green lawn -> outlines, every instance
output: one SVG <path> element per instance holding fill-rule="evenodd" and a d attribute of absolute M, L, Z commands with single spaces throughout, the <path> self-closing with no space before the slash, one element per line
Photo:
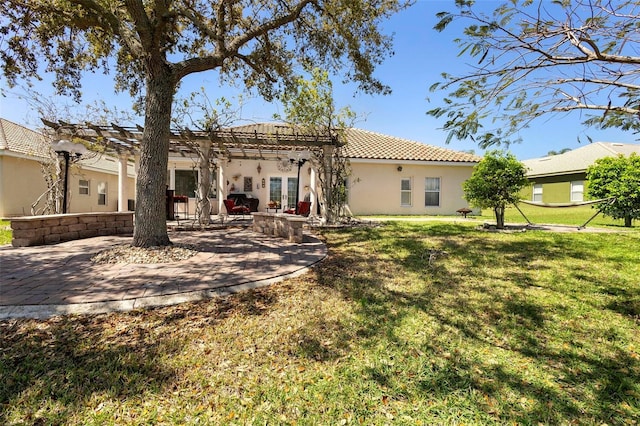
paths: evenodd
<path fill-rule="evenodd" d="M 12 234 L 9 221 L 4 221 L 0 220 L 0 246 L 2 245 L 11 244 Z"/>
<path fill-rule="evenodd" d="M 329 258 L 309 274 L 267 288 L 207 302 L 151 310 L 86 317 L 66 317 L 45 321 L 5 321 L 0 324 L 0 424 L 306 424 L 426 425 L 431 424 L 637 424 L 640 414 L 640 232 L 606 234 L 529 232 L 505 234 L 479 231 L 474 224 L 392 222 L 380 227 L 323 232 L 330 249 Z"/>
<path fill-rule="evenodd" d="M 532 223 L 541 224 L 561 224 L 581 226 L 599 211 L 591 206 L 582 206 L 566 208 L 553 208 L 534 206 L 527 204 L 520 203 L 518 207 Z M 624 220 L 615 220 L 599 213 L 586 227 L 624 227 Z M 526 223 L 526 220 L 520 212 L 514 207 L 509 207 L 505 213 L 505 222 L 510 223 Z M 482 219 L 495 222 L 495 217 L 490 209 L 483 211 Z M 637 228 L 640 227 L 640 222 L 636 221 L 632 224 Z"/>

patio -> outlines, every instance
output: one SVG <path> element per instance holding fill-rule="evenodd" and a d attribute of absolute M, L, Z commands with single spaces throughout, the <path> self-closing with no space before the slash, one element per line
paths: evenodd
<path fill-rule="evenodd" d="M 303 243 L 291 243 L 284 239 L 255 233 L 246 228 L 252 221 L 237 220 L 225 225 L 212 225 L 211 229 L 174 232 L 170 232 L 170 238 L 175 243 L 193 246 L 199 252 L 189 259 L 165 264 L 95 264 L 90 259 L 100 251 L 129 242 L 130 236 L 105 236 L 72 241 L 48 246 L 13 248 L 9 246 L 0 247 L 0 288 L 0 319 L 19 317 L 43 318 L 64 314 L 87 314 L 129 310 L 153 306 L 160 306 L 205 299 L 263 286 L 304 273 L 312 266 L 326 257 L 326 246 L 314 236 L 305 233 Z"/>

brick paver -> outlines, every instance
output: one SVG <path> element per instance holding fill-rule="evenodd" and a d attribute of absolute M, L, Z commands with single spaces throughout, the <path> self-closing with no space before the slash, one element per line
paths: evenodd
<path fill-rule="evenodd" d="M 0 247 L 0 318 L 23 317 L 45 318 L 52 315 L 70 313 L 93 313 L 179 303 L 183 301 L 203 299 L 268 284 L 302 272 L 326 256 L 326 246 L 312 235 L 306 235 L 302 244 L 291 243 L 282 238 L 259 234 L 243 228 L 224 228 L 212 230 L 171 232 L 170 237 L 173 242 L 194 245 L 200 253 L 189 259 L 168 264 L 95 264 L 90 260 L 93 255 L 112 246 L 127 243 L 131 237 L 113 236 L 97 237 L 46 246 L 15 248 L 7 246 Z"/>

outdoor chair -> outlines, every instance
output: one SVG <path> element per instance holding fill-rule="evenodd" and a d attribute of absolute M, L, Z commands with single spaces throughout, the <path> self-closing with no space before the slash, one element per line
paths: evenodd
<path fill-rule="evenodd" d="M 225 199 L 227 200 L 223 200 L 228 215 L 241 215 L 250 214 L 250 209 L 247 207 L 243 205 L 236 205 L 233 199 Z"/>
<path fill-rule="evenodd" d="M 299 201 L 298 204 L 298 212 L 297 214 L 302 216 L 307 216 L 310 214 L 310 210 L 311 202 L 307 201 Z M 288 209 L 283 212 L 289 214 L 296 214 L 295 209 Z"/>

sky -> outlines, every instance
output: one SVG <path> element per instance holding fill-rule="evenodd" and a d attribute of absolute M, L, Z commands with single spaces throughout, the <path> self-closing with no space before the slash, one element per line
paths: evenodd
<path fill-rule="evenodd" d="M 435 13 L 453 8 L 452 0 L 418 0 L 414 5 L 391 18 L 384 26 L 385 33 L 394 33 L 394 55 L 386 59 L 376 71 L 375 76 L 391 87 L 392 93 L 388 95 L 357 94 L 355 85 L 341 83 L 339 76 L 334 79 L 334 97 L 337 108 L 348 106 L 360 117 L 354 127 L 384 134 L 457 150 L 471 150 L 480 155 L 484 152 L 472 141 L 452 141 L 446 145 L 447 133 L 441 128 L 445 120 L 425 115 L 427 111 L 442 104 L 442 94 L 429 92 L 429 87 L 439 80 L 442 72 L 459 75 L 468 70 L 468 58 L 458 56 L 457 46 L 453 41 L 460 33 L 449 29 L 441 33 L 434 31 Z M 523 142 L 509 146 L 509 150 L 521 160 L 545 156 L 549 151 L 567 148 L 575 149 L 588 143 L 588 136 L 594 141 L 636 143 L 637 135 L 615 129 L 603 131 L 582 126 L 580 114 L 574 113 L 564 116 L 541 117 L 519 135 Z M 127 93 L 115 93 L 113 75 L 87 74 L 82 83 L 83 105 L 101 101 L 122 111 L 130 111 L 132 101 Z M 41 127 L 38 115 L 21 96 L 20 88 L 9 89 L 4 78 L 0 76 L 0 86 L 7 96 L 0 98 L 0 117 L 34 129 Z M 241 88 L 220 87 L 215 73 L 208 72 L 189 76 L 182 82 L 180 95 L 185 96 L 201 87 L 206 87 L 208 98 L 215 99 L 223 96 L 235 100 L 242 92 Z M 266 102 L 256 97 L 248 99 L 244 96 L 241 118 L 250 122 L 272 122 L 274 113 L 283 113 L 281 105 Z M 44 75 L 43 81 L 35 83 L 34 90 L 63 104 L 74 104 L 70 98 L 55 98 L 50 76 Z M 481 5 L 491 10 L 502 2 L 491 0 L 479 0 Z M 143 117 L 136 122 L 143 125 Z M 236 124 L 246 124 L 245 120 Z"/>

